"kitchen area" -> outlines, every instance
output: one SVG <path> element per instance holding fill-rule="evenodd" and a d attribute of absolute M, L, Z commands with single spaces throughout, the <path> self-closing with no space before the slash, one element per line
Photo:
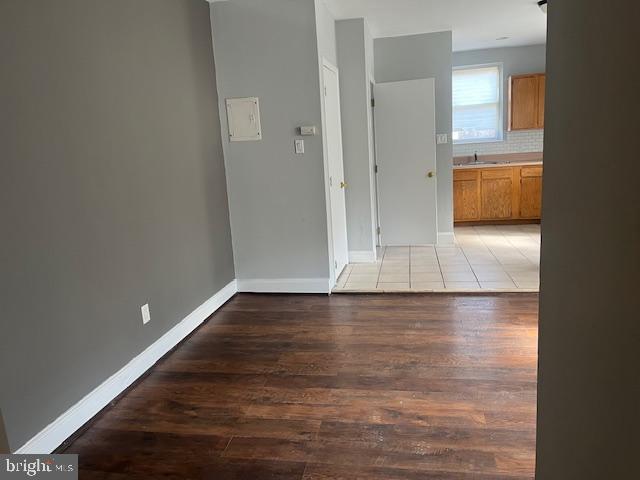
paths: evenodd
<path fill-rule="evenodd" d="M 541 219 L 541 205 L 543 158 L 543 151 L 483 154 L 474 151 L 473 155 L 455 156 L 454 161 L 454 220 L 457 225 L 492 225 L 539 223 Z M 509 78 L 508 125 L 508 133 L 515 132 L 540 131 L 544 128 L 545 75 L 541 73 L 513 76 Z"/>
<path fill-rule="evenodd" d="M 389 236 L 384 221 L 375 262 L 351 262 L 340 277 L 334 292 L 539 292 L 540 228 L 542 212 L 543 159 L 546 80 L 545 69 L 545 44 L 452 52 L 451 92 L 440 93 L 441 104 L 449 103 L 452 116 L 451 146 L 452 150 L 452 176 L 445 181 L 452 182 L 452 203 L 446 207 L 453 218 L 452 236 L 438 237 L 437 241 L 385 241 Z M 375 102 L 378 180 L 378 204 L 388 202 L 392 213 L 382 217 L 418 225 L 433 224 L 426 212 L 434 205 L 422 201 L 419 214 L 399 203 L 389 202 L 391 189 L 380 188 L 380 179 L 390 172 L 405 174 L 392 193 L 398 195 L 421 190 L 445 175 L 424 166 L 424 150 L 413 149 L 422 153 L 420 164 L 415 170 L 403 169 L 402 159 L 411 151 L 412 137 L 396 143 L 391 153 L 379 148 L 381 142 L 378 128 L 385 118 L 384 98 L 379 91 Z M 422 182 L 419 187 L 413 187 L 412 178 L 419 178 Z M 412 172 L 428 170 L 426 176 L 412 174 Z M 436 118 L 447 117 L 436 110 Z M 443 153 L 445 143 L 436 147 Z M 409 112 L 416 101 L 406 107 Z"/>
<path fill-rule="evenodd" d="M 456 268 L 466 273 L 458 279 L 472 280 L 471 272 L 482 290 L 493 289 L 512 291 L 539 290 L 540 228 L 542 212 L 543 156 L 546 82 L 544 45 L 512 48 L 494 49 L 454 53 L 453 96 L 454 133 L 453 186 L 456 250 L 469 264 Z"/>

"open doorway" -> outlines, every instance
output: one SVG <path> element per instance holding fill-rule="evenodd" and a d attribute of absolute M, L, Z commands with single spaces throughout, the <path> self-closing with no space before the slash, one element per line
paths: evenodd
<path fill-rule="evenodd" d="M 539 288 L 541 195 L 542 181 L 542 141 L 529 140 L 534 152 L 512 153 L 466 157 L 462 155 L 454 156 L 453 179 L 453 204 L 455 227 L 455 242 L 451 245 L 438 244 L 436 198 L 435 128 L 433 121 L 434 104 L 419 99 L 432 98 L 434 86 L 426 81 L 382 83 L 376 86 L 375 121 L 377 175 L 376 208 L 378 212 L 378 258 L 376 263 L 353 263 L 347 266 L 337 283 L 336 292 L 451 291 L 537 292 Z M 454 151 L 461 151 L 478 145 L 464 142 L 465 138 L 476 138 L 480 135 L 505 135 L 500 129 L 504 118 L 509 120 L 508 135 L 518 140 L 515 125 L 525 125 L 522 108 L 512 103 L 523 94 L 510 87 L 510 104 L 502 105 L 502 64 L 462 70 L 461 86 L 454 85 L 454 135 Z M 485 115 L 467 115 L 468 104 L 456 111 L 456 94 L 464 96 L 464 81 L 482 94 L 483 81 L 496 91 L 495 97 L 484 95 L 493 104 L 480 106 Z M 544 118 L 535 108 L 530 125 L 543 124 Z M 544 94 L 544 88 L 536 88 L 531 104 L 537 105 Z M 508 82 L 515 84 L 527 76 L 509 77 Z M 530 130 L 523 133 L 532 139 L 542 135 Z M 475 128 L 474 121 L 494 128 Z M 538 86 L 543 76 L 537 73 L 534 78 Z M 482 78 L 464 78 L 478 73 Z M 503 114 L 503 106 L 513 113 Z"/>
<path fill-rule="evenodd" d="M 423 227 L 430 204 L 424 199 L 414 200 L 415 212 L 409 207 L 394 205 L 385 194 L 385 155 L 395 175 L 400 173 L 410 145 L 416 143 L 417 131 L 403 138 L 402 133 L 411 129 L 408 112 L 415 102 L 388 122 L 398 131 L 392 136 L 396 142 L 386 153 L 380 135 L 387 115 L 381 109 L 381 99 L 377 96 L 375 109 L 377 142 L 378 186 L 377 195 L 380 232 L 377 264 L 349 264 L 339 280 L 337 291 L 403 291 L 420 292 L 429 291 L 538 292 L 539 286 L 540 238 L 545 80 L 545 58 L 543 45 L 505 51 L 500 49 L 454 52 L 452 58 L 450 103 L 453 129 L 449 138 L 452 162 L 451 178 L 443 174 L 442 163 L 435 163 L 434 184 L 446 183 L 452 194 L 452 240 L 449 245 L 442 241 L 439 230 L 436 240 L 412 239 L 396 240 L 385 234 L 385 218 L 407 222 L 414 228 L 418 222 Z M 417 190 L 412 184 L 418 178 L 423 180 L 430 170 L 422 158 L 422 171 L 403 176 L 390 191 L 396 195 L 408 195 L 407 190 Z M 422 132 L 423 136 L 435 139 L 437 151 L 440 156 L 442 135 L 435 132 Z M 391 217 L 384 211 L 390 206 Z M 436 91 L 436 98 L 443 97 Z"/>

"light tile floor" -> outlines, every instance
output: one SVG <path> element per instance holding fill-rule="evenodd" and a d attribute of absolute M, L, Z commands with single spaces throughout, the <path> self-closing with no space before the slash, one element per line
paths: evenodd
<path fill-rule="evenodd" d="M 450 246 L 426 246 L 380 247 L 378 262 L 367 264 L 351 264 L 347 266 L 339 279 L 334 292 L 345 292 L 362 291 L 366 292 L 429 291 L 539 291 L 540 225 L 515 225 L 511 226 L 491 226 L 457 227 L 455 231 L 456 243 Z"/>

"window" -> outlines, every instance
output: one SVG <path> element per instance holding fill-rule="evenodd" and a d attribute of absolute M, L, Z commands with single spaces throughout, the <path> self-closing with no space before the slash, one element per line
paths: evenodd
<path fill-rule="evenodd" d="M 453 143 L 469 143 L 489 141 L 501 141 L 503 136 L 502 107 L 502 73 L 500 65 L 465 67 L 453 71 Z"/>

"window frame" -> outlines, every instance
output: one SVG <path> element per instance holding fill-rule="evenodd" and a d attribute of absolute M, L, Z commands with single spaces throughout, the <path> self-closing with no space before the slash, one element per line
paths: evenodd
<path fill-rule="evenodd" d="M 490 63 L 454 66 L 452 72 L 463 70 L 469 70 L 498 67 L 498 85 L 499 89 L 498 96 L 498 103 L 499 107 L 498 118 L 498 134 L 496 138 L 457 140 L 452 139 L 452 144 L 457 145 L 487 143 L 499 143 L 505 141 L 505 128 L 504 115 L 505 111 L 504 96 L 505 85 L 504 76 L 504 66 L 503 62 L 494 62 Z M 452 133 L 454 129 L 453 121 L 456 107 L 453 104 L 453 94 L 452 97 Z M 452 87 L 453 85 L 453 73 L 452 75 Z M 481 105 L 488 105 L 486 104 L 478 104 Z"/>

